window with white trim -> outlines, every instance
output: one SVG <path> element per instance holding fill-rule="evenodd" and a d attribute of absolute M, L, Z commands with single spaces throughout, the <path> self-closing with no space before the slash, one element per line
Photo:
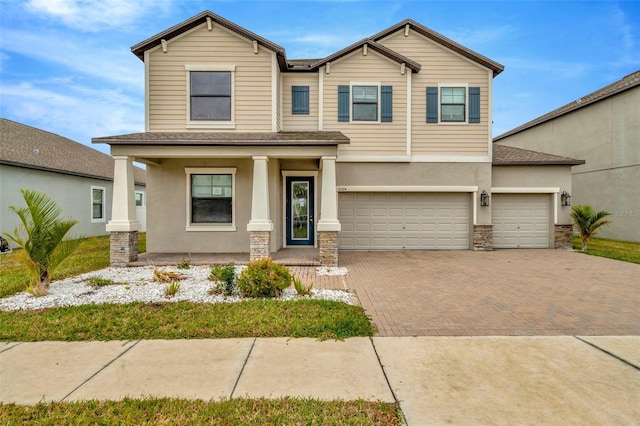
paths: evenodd
<path fill-rule="evenodd" d="M 105 195 L 105 188 L 92 186 L 91 189 L 91 222 L 103 222 L 106 220 Z"/>
<path fill-rule="evenodd" d="M 187 168 L 187 230 L 235 230 L 235 168 Z"/>
<path fill-rule="evenodd" d="M 440 101 L 441 115 L 441 122 L 466 122 L 466 87 L 441 87 Z"/>
<path fill-rule="evenodd" d="M 145 205 L 144 202 L 144 192 L 136 191 L 135 194 L 135 201 L 136 207 L 140 207 Z"/>
<path fill-rule="evenodd" d="M 378 86 L 360 85 L 352 85 L 352 121 L 378 121 Z"/>

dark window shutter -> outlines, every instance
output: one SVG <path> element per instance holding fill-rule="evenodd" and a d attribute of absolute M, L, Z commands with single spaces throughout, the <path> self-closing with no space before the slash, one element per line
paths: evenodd
<path fill-rule="evenodd" d="M 480 123 L 480 87 L 469 87 L 469 123 Z"/>
<path fill-rule="evenodd" d="M 426 109 L 427 113 L 426 120 L 427 123 L 438 123 L 438 104 L 439 106 L 438 97 L 438 87 L 426 87 Z"/>
<path fill-rule="evenodd" d="M 392 111 L 393 107 L 392 94 L 392 86 L 381 86 L 381 122 L 392 122 L 392 115 L 393 117 Z"/>
<path fill-rule="evenodd" d="M 309 86 L 292 86 L 292 114 L 309 114 Z"/>
<path fill-rule="evenodd" d="M 350 113 L 349 115 L 350 107 L 350 102 L 349 97 L 350 87 L 347 85 L 338 85 L 338 122 L 349 122 L 350 118 Z"/>

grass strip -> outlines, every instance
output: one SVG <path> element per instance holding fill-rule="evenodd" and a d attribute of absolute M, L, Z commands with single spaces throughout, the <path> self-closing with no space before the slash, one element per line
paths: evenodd
<path fill-rule="evenodd" d="M 127 398 L 121 401 L 86 401 L 63 403 L 41 403 L 30 407 L 11 404 L 0 404 L 0 425 L 107 425 L 118 424 L 155 425 L 185 425 L 204 424 L 227 425 L 262 425 L 267 424 L 286 425 L 401 425 L 398 404 L 358 400 L 354 401 L 321 401 L 316 399 L 283 397 L 278 399 L 254 399 L 238 398 L 206 402 L 207 401 L 166 398 L 136 399 Z"/>
<path fill-rule="evenodd" d="M 52 280 L 58 280 L 88 272 L 105 268 L 109 266 L 110 261 L 109 236 L 100 236 L 86 239 L 80 246 L 77 251 L 64 261 L 54 275 Z M 14 253 L 0 255 L 0 297 L 6 297 L 22 291 L 26 288 L 30 278 L 26 272 L 22 264 L 16 260 L 17 249 Z M 146 251 L 146 233 L 138 233 L 138 252 L 142 253 Z"/>
<path fill-rule="evenodd" d="M 55 340 L 59 341 L 165 339 L 185 339 L 259 337 L 308 337 L 322 339 L 341 339 L 357 336 L 372 336 L 375 330 L 362 308 L 339 302 L 323 300 L 305 300 L 283 301 L 256 299 L 234 303 L 202 304 L 189 302 L 157 303 L 104 304 L 54 308 L 32 311 L 0 312 L 0 341 L 38 341 Z"/>
<path fill-rule="evenodd" d="M 588 248 L 585 254 L 613 259 L 640 264 L 640 243 L 602 238 L 592 238 L 588 244 Z M 573 239 L 573 247 L 576 251 L 581 249 L 581 242 L 580 237 L 574 236 Z"/>

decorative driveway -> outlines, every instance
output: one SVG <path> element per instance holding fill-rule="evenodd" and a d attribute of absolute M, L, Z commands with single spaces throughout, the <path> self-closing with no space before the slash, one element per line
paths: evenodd
<path fill-rule="evenodd" d="M 350 275 L 322 283 L 327 287 L 339 287 L 355 289 L 362 305 L 379 329 L 379 336 L 480 336 L 495 335 L 516 336 L 539 335 L 640 335 L 640 265 L 561 250 L 533 250 L 519 249 L 488 252 L 456 251 L 340 251 L 340 266 L 348 268 Z"/>

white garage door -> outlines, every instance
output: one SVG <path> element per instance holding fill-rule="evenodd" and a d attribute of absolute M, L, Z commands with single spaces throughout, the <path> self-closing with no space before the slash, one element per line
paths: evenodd
<path fill-rule="evenodd" d="M 339 218 L 342 228 L 339 234 L 339 248 L 346 249 L 468 249 L 470 229 L 469 194 L 415 193 L 339 193 Z"/>
<path fill-rule="evenodd" d="M 492 194 L 492 203 L 493 243 L 494 248 L 549 248 L 550 207 L 550 196 L 546 194 Z"/>

